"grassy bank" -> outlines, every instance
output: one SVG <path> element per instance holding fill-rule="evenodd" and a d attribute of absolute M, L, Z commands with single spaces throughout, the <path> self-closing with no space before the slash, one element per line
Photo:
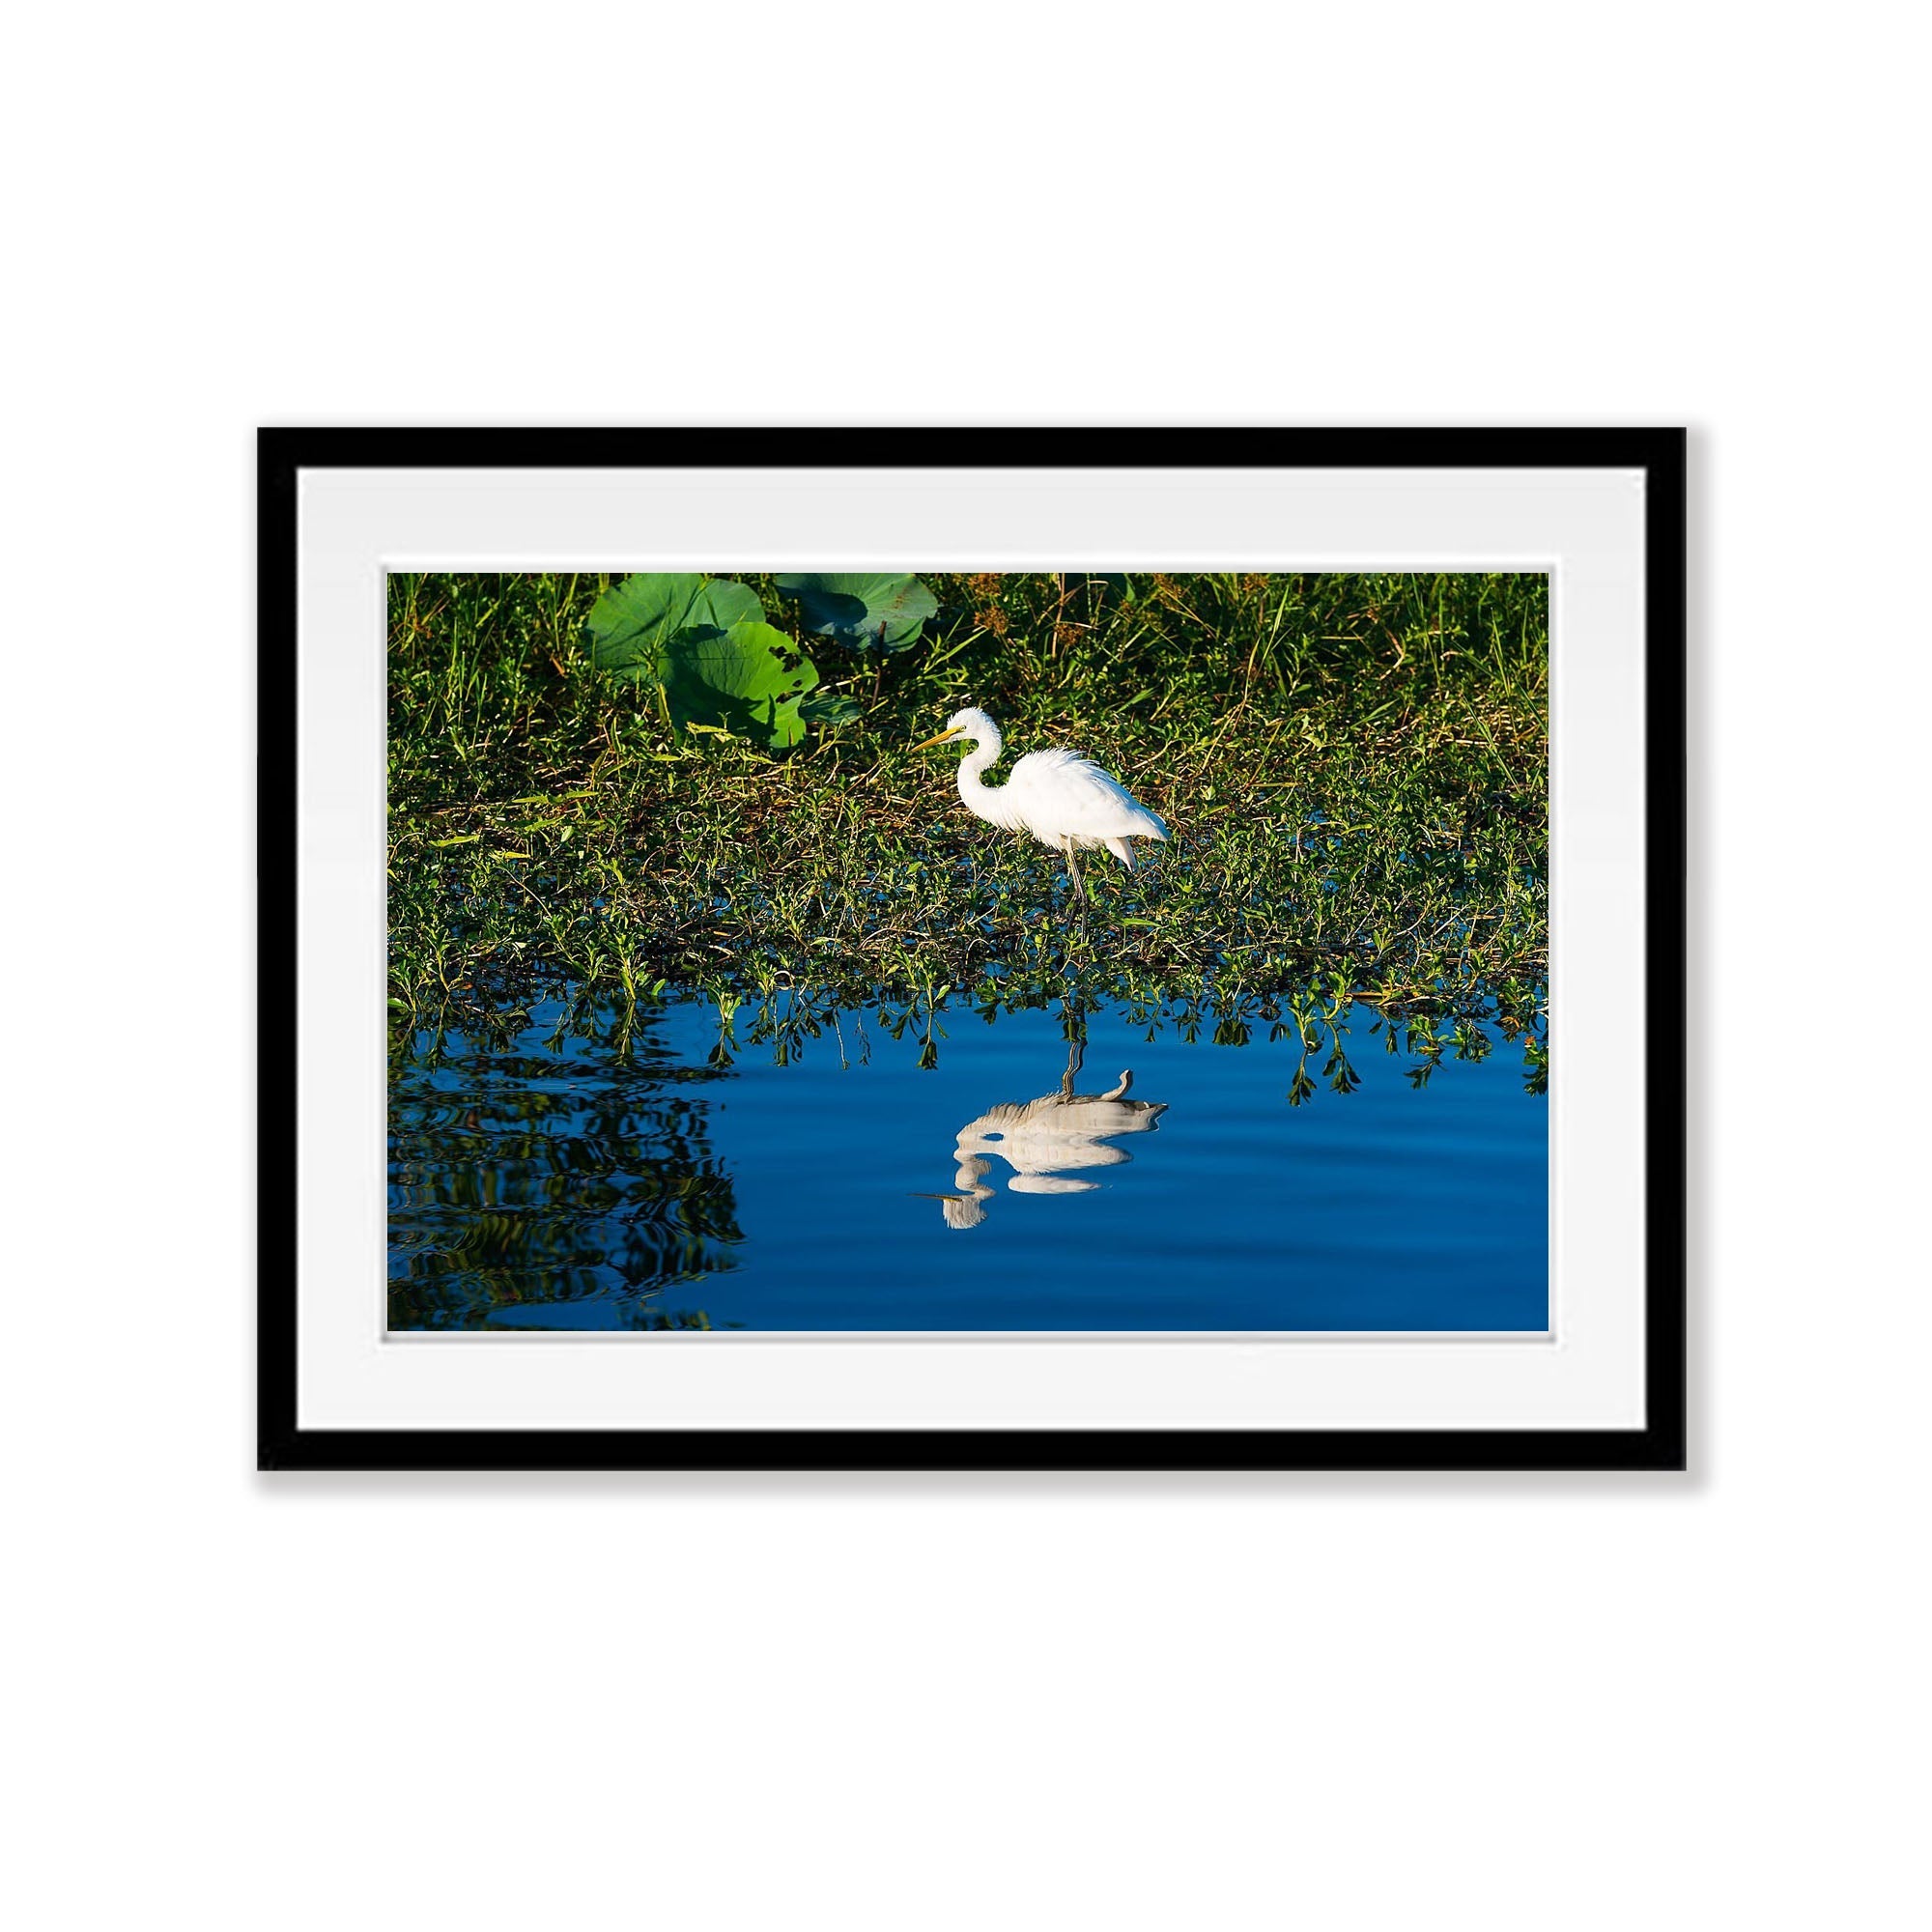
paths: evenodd
<path fill-rule="evenodd" d="M 807 634 L 770 578 L 744 578 L 856 718 L 779 755 L 720 732 L 676 733 L 648 692 L 592 668 L 583 624 L 608 578 L 402 576 L 390 580 L 390 875 L 392 1006 L 415 1024 L 438 1024 L 567 985 L 630 1001 L 670 983 L 729 1000 L 1049 1002 L 1072 994 L 1264 1018 L 1360 996 L 1424 1024 L 1488 1017 L 1535 1035 L 1547 981 L 1547 591 L 1541 577 L 1136 576 L 1132 580 L 927 574 L 940 610 L 912 647 L 885 656 Z M 1096 905 L 1076 922 L 1057 857 L 969 817 L 952 790 L 954 753 L 906 751 L 969 700 L 1000 719 L 1011 753 L 1066 743 L 1108 765 L 1175 830 L 1132 876 L 1100 854 L 1087 867 Z"/>

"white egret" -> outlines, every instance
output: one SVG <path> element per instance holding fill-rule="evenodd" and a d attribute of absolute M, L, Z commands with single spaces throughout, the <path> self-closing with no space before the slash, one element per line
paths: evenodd
<path fill-rule="evenodd" d="M 1161 818 L 1142 806 L 1121 782 L 1093 762 L 1070 751 L 1056 749 L 1028 753 L 1017 760 L 1004 785 L 986 785 L 981 775 L 1000 757 L 1004 742 L 994 720 L 980 708 L 965 708 L 952 715 L 944 730 L 911 749 L 923 750 L 955 739 L 970 740 L 974 748 L 957 768 L 958 794 L 969 810 L 1002 829 L 1026 833 L 1064 855 L 1078 902 L 1088 903 L 1075 856 L 1076 849 L 1107 848 L 1131 870 L 1133 867 L 1132 838 L 1168 838 L 1168 828 Z"/>

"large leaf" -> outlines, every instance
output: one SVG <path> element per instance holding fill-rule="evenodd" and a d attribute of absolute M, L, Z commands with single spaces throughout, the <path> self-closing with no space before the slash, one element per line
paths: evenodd
<path fill-rule="evenodd" d="M 939 609 L 932 593 L 920 580 L 910 574 L 805 573 L 781 576 L 777 581 L 781 593 L 798 599 L 806 627 L 855 647 L 894 651 L 904 648 L 917 640 L 924 622 Z"/>
<path fill-rule="evenodd" d="M 635 680 L 661 682 L 665 677 L 664 648 L 679 633 L 701 632 L 717 636 L 743 622 L 760 623 L 763 613 L 755 594 L 740 582 L 711 579 L 696 573 L 642 573 L 626 578 L 602 594 L 587 618 L 593 664 L 601 669 Z"/>
<path fill-rule="evenodd" d="M 833 729 L 853 722 L 862 715 L 862 708 L 856 700 L 842 694 L 822 692 L 814 692 L 800 702 L 799 715 L 808 724 L 821 724 Z"/>
<path fill-rule="evenodd" d="M 811 661 L 795 658 L 790 639 L 760 620 L 735 623 L 726 632 L 703 625 L 667 639 L 661 656 L 666 699 L 672 723 L 681 731 L 693 724 L 716 726 L 776 750 L 797 744 L 806 733 L 799 716 L 799 698 L 818 682 Z"/>

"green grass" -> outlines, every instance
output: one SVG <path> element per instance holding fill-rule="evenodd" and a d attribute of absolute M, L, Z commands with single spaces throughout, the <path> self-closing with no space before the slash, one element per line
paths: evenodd
<path fill-rule="evenodd" d="M 649 695 L 593 671 L 582 641 L 582 619 L 610 579 L 591 575 L 394 577 L 390 582 L 390 995 L 400 1023 L 438 1028 L 561 991 L 626 1004 L 685 986 L 765 1015 L 867 1004 L 927 1019 L 945 1004 L 1031 1005 L 1106 997 L 1220 1026 L 1312 1025 L 1346 1000 L 1371 1000 L 1417 1038 L 1496 1020 L 1539 1061 L 1547 978 L 1547 580 L 1529 576 L 1136 576 L 1130 580 L 926 574 L 942 611 L 918 646 L 882 660 L 803 637 L 824 685 L 858 701 L 859 721 L 777 757 L 715 734 L 677 745 Z M 992 711 L 1013 754 L 1060 742 L 1099 759 L 1174 828 L 1132 876 L 1099 853 L 1085 866 L 1095 907 L 1076 922 L 1058 857 L 967 815 L 952 787 L 956 752 L 908 753 L 965 701 Z M 766 577 L 748 576 L 773 621 L 796 637 L 796 612 Z"/>

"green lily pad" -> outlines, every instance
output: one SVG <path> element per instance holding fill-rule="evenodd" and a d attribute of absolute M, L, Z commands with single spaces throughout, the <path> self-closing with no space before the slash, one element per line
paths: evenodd
<path fill-rule="evenodd" d="M 708 625 L 688 629 L 666 639 L 661 651 L 662 680 L 671 722 L 681 732 L 693 726 L 720 728 L 777 751 L 796 744 L 806 735 L 798 700 L 817 683 L 817 671 L 810 660 L 796 658 L 789 639 L 769 625 L 755 620 L 735 623 L 724 632 Z"/>
<path fill-rule="evenodd" d="M 916 641 L 926 619 L 937 613 L 938 605 L 930 589 L 911 574 L 805 573 L 781 576 L 777 581 L 781 593 L 798 599 L 806 627 L 857 648 L 896 651 Z"/>
<path fill-rule="evenodd" d="M 664 650 L 678 634 L 700 633 L 721 637 L 742 622 L 761 623 L 763 613 L 755 594 L 744 584 L 693 573 L 640 573 L 612 585 L 599 599 L 586 619 L 593 664 L 600 669 L 637 681 L 661 682 L 665 679 Z"/>
<path fill-rule="evenodd" d="M 799 702 L 799 715 L 806 723 L 835 728 L 856 721 L 862 714 L 862 707 L 851 697 L 842 694 L 815 692 Z"/>

